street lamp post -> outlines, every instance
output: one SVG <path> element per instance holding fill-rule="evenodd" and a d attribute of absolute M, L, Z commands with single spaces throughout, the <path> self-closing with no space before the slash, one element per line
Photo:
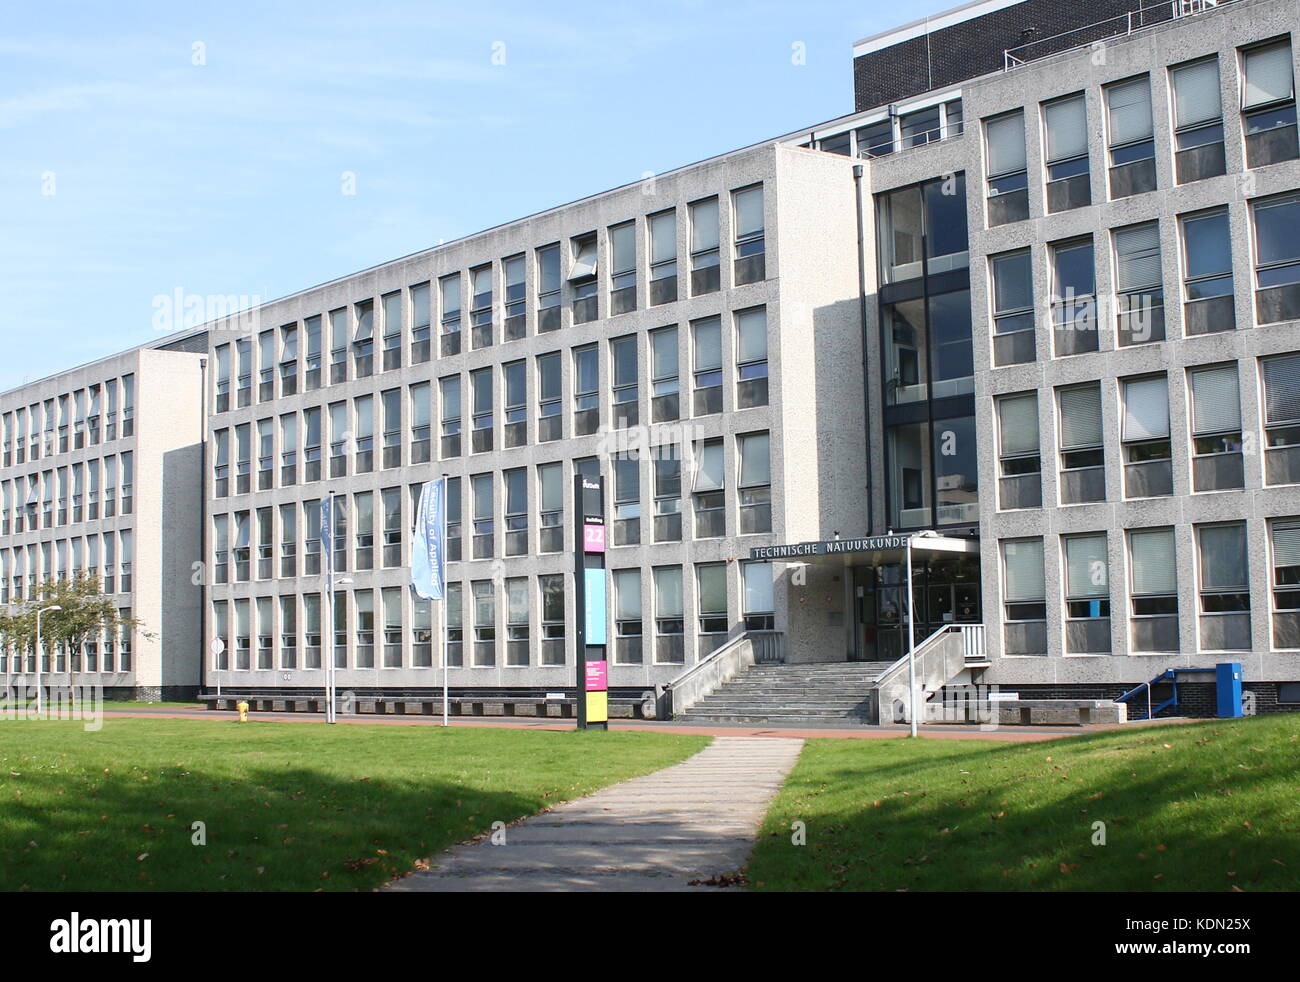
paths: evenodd
<path fill-rule="evenodd" d="M 37 717 L 43 715 L 43 692 L 42 679 L 43 647 L 41 625 L 41 617 L 46 613 L 62 611 L 62 607 L 58 605 L 52 605 L 37 611 L 36 616 L 36 674 L 37 696 Z"/>
<path fill-rule="evenodd" d="M 350 578 L 337 579 L 331 568 L 327 584 L 327 598 L 328 609 L 326 631 L 328 641 L 326 671 L 326 723 L 336 723 L 336 663 L 335 652 L 336 648 L 335 635 L 335 591 L 338 587 L 350 585 L 355 582 Z"/>

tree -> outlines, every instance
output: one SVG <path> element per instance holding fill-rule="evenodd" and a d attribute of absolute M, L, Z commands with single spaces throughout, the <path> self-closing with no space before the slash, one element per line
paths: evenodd
<path fill-rule="evenodd" d="M 90 572 L 80 572 L 70 579 L 49 579 L 37 589 L 37 598 L 0 611 L 0 644 L 7 650 L 25 655 L 35 654 L 36 648 L 36 612 L 52 606 L 63 608 L 41 616 L 42 641 L 47 652 L 53 652 L 62 645 L 77 656 L 86 642 L 103 635 L 116 636 L 124 629 L 140 630 L 148 637 L 152 637 L 139 620 L 122 616 L 110 597 L 104 595 L 98 575 Z M 77 671 L 75 661 L 70 671 Z"/>

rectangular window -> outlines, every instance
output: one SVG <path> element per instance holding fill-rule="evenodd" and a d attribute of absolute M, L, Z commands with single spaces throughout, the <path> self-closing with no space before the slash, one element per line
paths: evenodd
<path fill-rule="evenodd" d="M 471 585 L 473 597 L 474 615 L 474 658 L 473 663 L 475 667 L 490 667 L 496 665 L 496 632 L 495 628 L 496 602 L 494 584 L 490 581 L 473 581 Z"/>
<path fill-rule="evenodd" d="M 1046 601 L 1043 542 L 1041 537 L 1001 541 L 1003 585 L 1004 651 L 1006 655 L 1046 655 Z"/>
<path fill-rule="evenodd" d="M 1150 79 L 1145 76 L 1107 86 L 1104 90 L 1107 109 L 1111 198 L 1116 199 L 1154 190 L 1156 186 L 1155 152 Z"/>
<path fill-rule="evenodd" d="M 528 539 L 529 518 L 528 501 L 528 476 L 526 468 L 516 468 L 503 471 L 502 477 L 505 487 L 505 556 L 522 556 L 529 554 Z"/>
<path fill-rule="evenodd" d="M 359 571 L 374 570 L 375 517 L 374 510 L 374 492 L 365 492 L 354 495 L 355 535 L 355 569 Z"/>
<path fill-rule="evenodd" d="M 321 388 L 322 382 L 322 318 L 318 316 L 308 317 L 305 323 L 306 337 L 306 359 L 305 388 L 308 392 Z"/>
<path fill-rule="evenodd" d="M 374 374 L 374 303 L 368 300 L 354 306 L 356 320 L 353 340 L 354 354 L 355 377 L 359 379 L 369 377 Z"/>
<path fill-rule="evenodd" d="M 610 280 L 611 284 L 610 313 L 614 315 L 635 310 L 637 306 L 636 237 L 635 222 L 627 222 L 610 228 L 608 233 L 611 262 Z"/>
<path fill-rule="evenodd" d="M 321 558 L 322 545 L 321 540 L 321 522 L 324 505 L 319 500 L 303 501 L 304 535 L 304 576 L 319 575 L 322 567 Z"/>
<path fill-rule="evenodd" d="M 1061 505 L 1082 505 L 1087 502 L 1106 500 L 1106 480 L 1105 459 L 1101 444 L 1101 382 L 1090 382 L 1057 391 L 1057 418 L 1060 422 L 1061 468 Z"/>
<path fill-rule="evenodd" d="M 999 366 L 1032 362 L 1036 359 L 1035 334 L 1035 315 L 1033 291 L 1031 254 L 1028 250 L 990 257 L 990 271 L 992 279 L 994 335 L 993 340 L 994 365 Z"/>
<path fill-rule="evenodd" d="M 619 456 L 613 459 L 613 503 L 614 507 L 613 544 L 617 546 L 635 545 L 640 543 L 640 479 L 639 456 Z"/>
<path fill-rule="evenodd" d="M 678 566 L 653 568 L 653 577 L 655 612 L 655 634 L 654 661 L 658 664 L 683 664 L 685 660 L 682 568 Z"/>
<path fill-rule="evenodd" d="M 650 270 L 649 303 L 654 306 L 675 301 L 678 295 L 677 248 L 677 233 L 676 210 L 669 210 L 649 217 L 648 222 L 650 241 Z"/>
<path fill-rule="evenodd" d="M 236 354 L 238 378 L 237 405 L 241 408 L 251 405 L 252 401 L 252 351 L 250 339 L 242 339 L 236 343 Z M 52 427 L 52 413 L 47 407 L 46 415 L 47 427 Z M 124 430 L 123 437 L 127 435 Z"/>
<path fill-rule="evenodd" d="M 698 633 L 702 635 L 725 635 L 730 625 L 728 609 L 726 563 L 708 563 L 696 565 L 697 593 Z M 708 649 L 700 652 L 701 657 L 714 649 L 717 642 L 712 638 L 706 645 L 705 638 L 700 638 L 701 646 Z"/>
<path fill-rule="evenodd" d="M 439 280 L 440 308 L 441 312 L 440 327 L 440 353 L 443 358 L 461 353 L 462 316 L 461 279 L 459 272 L 443 277 Z"/>
<path fill-rule="evenodd" d="M 250 513 L 245 511 L 234 513 L 234 543 L 233 554 L 235 569 L 235 582 L 248 582 L 251 578 L 251 544 L 252 534 Z"/>
<path fill-rule="evenodd" d="M 1041 479 L 1041 466 L 1037 394 L 1032 392 L 999 397 L 996 401 L 999 430 L 999 505 L 1002 509 L 1035 508 L 1042 506 Z"/>
<path fill-rule="evenodd" d="M 693 448 L 695 469 L 692 485 L 695 525 L 694 538 L 699 539 L 725 536 L 725 474 L 724 445 L 721 438 L 695 444 Z"/>
<path fill-rule="evenodd" d="M 743 614 L 746 631 L 771 631 L 775 629 L 775 614 L 773 570 L 771 562 L 757 562 L 752 561 L 742 563 L 743 598 Z"/>
<path fill-rule="evenodd" d="M 248 494 L 251 489 L 251 471 L 252 467 L 251 454 L 251 424 L 243 424 L 235 428 L 236 458 L 236 494 Z"/>
<path fill-rule="evenodd" d="M 889 117 L 858 129 L 855 134 L 858 156 L 866 158 L 876 158 L 891 155 L 894 151 L 893 121 Z"/>
<path fill-rule="evenodd" d="M 348 418 L 348 407 L 345 401 L 329 405 L 330 433 L 330 478 L 347 476 L 348 452 L 351 435 Z"/>
<path fill-rule="evenodd" d="M 1095 292 L 1096 285 L 1093 241 L 1089 238 L 1050 245 L 1052 265 L 1052 297 L 1054 348 L 1056 356 L 1098 351 L 1098 334 Z"/>
<path fill-rule="evenodd" d="M 987 120 L 984 124 L 986 160 L 988 212 L 988 225 L 993 227 L 1029 218 L 1027 163 L 1024 117 L 1022 109 L 1011 113 Z"/>
<path fill-rule="evenodd" d="M 540 648 L 540 661 L 542 666 L 562 666 L 565 662 L 565 609 L 564 576 L 560 574 L 538 575 L 538 587 L 541 597 L 541 624 L 542 638 Z"/>
<path fill-rule="evenodd" d="M 1300 484 L 1300 352 L 1262 360 L 1262 366 L 1266 457 L 1265 483 L 1269 485 Z"/>
<path fill-rule="evenodd" d="M 1222 175 L 1226 172 L 1226 165 L 1218 57 L 1214 56 L 1170 68 L 1174 107 L 1176 180 L 1182 184 Z"/>
<path fill-rule="evenodd" d="M 460 561 L 462 557 L 462 538 L 461 534 L 462 516 L 462 481 L 460 477 L 448 478 L 447 487 L 447 555 L 448 561 Z"/>
<path fill-rule="evenodd" d="M 281 347 L 279 371 L 281 384 L 281 391 L 283 396 L 291 396 L 296 394 L 298 389 L 299 331 L 297 325 L 287 325 L 281 329 Z"/>
<path fill-rule="evenodd" d="M 410 287 L 412 318 L 411 349 L 411 364 L 420 364 L 428 362 L 431 358 L 431 307 L 430 286 L 427 282 Z"/>
<path fill-rule="evenodd" d="M 461 583 L 448 583 L 446 600 L 447 650 L 447 665 L 451 667 L 464 667 L 463 598 L 463 588 Z"/>
<path fill-rule="evenodd" d="M 395 370 L 402 367 L 402 356 L 404 344 L 403 319 L 403 298 L 401 292 L 394 292 L 381 298 L 383 321 L 383 371 Z"/>
<path fill-rule="evenodd" d="M 610 353 L 613 378 L 612 383 L 613 422 L 614 428 L 621 429 L 636 426 L 639 421 L 638 402 L 639 398 L 637 336 L 628 336 L 610 341 Z"/>
<path fill-rule="evenodd" d="M 259 402 L 267 402 L 275 399 L 276 358 L 276 333 L 273 329 L 261 333 L 258 338 Z"/>
<path fill-rule="evenodd" d="M 1273 644 L 1276 649 L 1289 650 L 1300 648 L 1300 517 L 1274 518 L 1269 524 L 1271 549 L 1273 612 Z"/>
<path fill-rule="evenodd" d="M 472 410 L 472 453 L 487 452 L 493 450 L 494 416 L 494 402 L 492 368 L 485 368 L 470 372 L 470 384 L 473 403 Z"/>
<path fill-rule="evenodd" d="M 650 332 L 652 422 L 674 421 L 680 418 L 678 332 L 676 327 L 667 327 Z"/>
<path fill-rule="evenodd" d="M 470 270 L 471 306 L 470 318 L 472 331 L 472 348 L 477 349 L 493 345 L 495 340 L 493 318 L 493 272 L 491 264 Z"/>
<path fill-rule="evenodd" d="M 1048 213 L 1056 213 L 1090 205 L 1091 201 L 1086 102 L 1083 93 L 1070 96 L 1043 105 L 1047 177 L 1046 196 Z"/>
<path fill-rule="evenodd" d="M 1165 340 L 1164 299 L 1162 281 L 1162 265 L 1158 223 L 1153 222 L 1116 230 L 1113 234 L 1118 310 L 1118 342 L 1120 347 Z"/>
<path fill-rule="evenodd" d="M 1184 331 L 1186 335 L 1198 335 L 1235 329 L 1235 318 L 1231 242 L 1227 209 L 1182 216 L 1180 223 L 1183 255 L 1184 311 Z"/>
<path fill-rule="evenodd" d="M 230 407 L 231 359 L 230 344 L 218 346 L 215 350 L 215 412 L 222 413 L 229 411 Z"/>
<path fill-rule="evenodd" d="M 718 199 L 714 197 L 689 204 L 691 250 L 691 296 L 699 296 L 720 290 L 720 240 Z"/>
<path fill-rule="evenodd" d="M 641 571 L 637 569 L 613 570 L 615 634 L 615 662 L 619 664 L 641 664 L 643 659 L 642 647 L 643 623 L 641 588 Z"/>
<path fill-rule="evenodd" d="M 330 384 L 337 384 L 347 381 L 349 336 L 348 329 L 348 310 L 344 308 L 329 312 L 330 342 L 331 346 L 330 355 Z"/>
<path fill-rule="evenodd" d="M 599 316 L 598 295 L 598 247 L 596 234 L 590 233 L 572 239 L 570 243 L 572 262 L 569 277 L 572 298 L 571 305 L 573 323 L 577 325 L 595 320 Z"/>
<path fill-rule="evenodd" d="M 502 272 L 504 283 L 505 320 L 503 324 L 505 341 L 522 340 L 527 334 L 526 319 L 526 291 L 525 272 L 526 262 L 523 254 L 502 260 Z"/>
<path fill-rule="evenodd" d="M 573 349 L 574 395 L 574 436 L 583 436 L 595 433 L 599 427 L 599 395 L 598 348 L 595 344 Z"/>
<path fill-rule="evenodd" d="M 257 484 L 258 490 L 270 490 L 274 484 L 274 420 L 268 419 L 257 420 L 257 437 L 258 471 Z"/>
<path fill-rule="evenodd" d="M 307 483 L 319 481 L 322 475 L 322 409 L 318 407 L 304 410 L 304 462 L 305 466 L 304 479 Z"/>
<path fill-rule="evenodd" d="M 1247 166 L 1252 168 L 1300 157 L 1300 146 L 1297 142 L 1297 117 L 1295 97 L 1293 58 L 1289 39 L 1282 39 L 1247 49 L 1241 52 L 1243 125 L 1245 130 Z"/>
<path fill-rule="evenodd" d="M 539 494 L 539 553 L 555 553 L 563 551 L 563 465 L 559 462 L 537 465 L 537 475 Z"/>
<path fill-rule="evenodd" d="M 1121 436 L 1124 451 L 1125 493 L 1129 499 L 1172 495 L 1172 473 L 1167 379 L 1164 375 L 1122 381 L 1123 413 Z"/>
<path fill-rule="evenodd" d="M 491 559 L 494 554 L 494 498 L 493 475 L 489 473 L 471 476 L 473 533 L 473 559 Z"/>
<path fill-rule="evenodd" d="M 734 260 L 734 286 L 765 280 L 765 228 L 763 187 L 759 185 L 733 192 Z"/>
<path fill-rule="evenodd" d="M 902 150 L 939 141 L 942 137 L 941 115 L 943 108 L 940 104 L 902 115 L 899 120 L 899 127 Z"/>
<path fill-rule="evenodd" d="M 765 432 L 738 435 L 737 446 L 739 457 L 739 514 L 741 535 L 772 532 L 771 494 L 770 435 Z"/>
<path fill-rule="evenodd" d="M 402 411 L 402 389 L 392 389 L 384 392 L 380 396 L 383 419 L 382 423 L 383 431 L 382 468 L 386 470 L 400 467 L 402 463 L 403 428 Z"/>
<path fill-rule="evenodd" d="M 542 333 L 558 330 L 561 326 L 561 278 L 560 245 L 554 244 L 537 250 L 536 255 L 538 278 L 538 315 L 537 332 Z"/>
<path fill-rule="evenodd" d="M 662 445 L 654 449 L 652 458 L 654 481 L 654 542 L 681 541 L 682 534 L 681 513 L 681 451 L 676 445 Z"/>
<path fill-rule="evenodd" d="M 505 423 L 504 428 L 504 447 L 509 448 L 527 445 L 527 420 L 528 416 L 526 383 L 527 371 L 526 361 L 520 360 L 502 366 Z"/>
<path fill-rule="evenodd" d="M 699 416 L 721 413 L 723 409 L 723 384 L 720 317 L 715 316 L 695 322 L 691 325 L 693 341 L 693 369 L 694 373 L 693 414 Z"/>
<path fill-rule="evenodd" d="M 251 620 L 251 608 L 249 599 L 234 600 L 235 618 L 235 669 L 242 671 L 250 670 L 251 664 L 252 629 Z"/>
<path fill-rule="evenodd" d="M 1066 590 L 1065 633 L 1065 650 L 1067 654 L 1103 654 L 1111 652 L 1110 621 L 1110 591 L 1107 537 L 1105 533 L 1091 533 L 1082 535 L 1063 536 Z"/>
<path fill-rule="evenodd" d="M 1172 528 L 1135 529 L 1129 532 L 1132 650 L 1136 652 L 1176 652 L 1179 648 L 1177 575 L 1174 534 Z"/>
<path fill-rule="evenodd" d="M 402 659 L 403 640 L 402 590 L 396 587 L 386 587 L 381 590 L 381 597 L 383 620 L 383 653 L 382 664 L 384 668 L 402 668 Z"/>
<path fill-rule="evenodd" d="M 297 536 L 297 503 L 281 504 L 279 509 L 280 531 L 280 578 L 294 578 L 297 574 L 297 555 L 298 551 Z"/>
<path fill-rule="evenodd" d="M 538 442 L 549 442 L 562 439 L 563 433 L 563 417 L 561 383 L 561 356 L 558 351 L 537 356 L 536 361 L 537 380 L 539 407 Z"/>
<path fill-rule="evenodd" d="M 1197 526 L 1196 531 L 1199 559 L 1200 601 L 1202 614 L 1229 614 L 1250 611 L 1249 574 L 1246 527 L 1245 521 Z M 1236 643 L 1206 645 L 1204 636 L 1201 645 L 1218 650 L 1225 648 L 1249 647 L 1249 619 L 1244 622 L 1245 630 L 1237 634 Z M 1230 640 L 1219 636 L 1218 641 Z"/>
<path fill-rule="evenodd" d="M 768 405 L 769 399 L 768 380 L 768 337 L 766 308 L 760 308 L 735 313 L 737 376 L 737 408 L 741 409 Z"/>
<path fill-rule="evenodd" d="M 356 668 L 371 669 L 375 667 L 375 654 L 376 632 L 374 591 L 369 589 L 354 591 L 354 599 L 356 618 Z"/>
<path fill-rule="evenodd" d="M 1300 193 L 1292 193 L 1252 202 L 1255 247 L 1256 307 L 1257 320 L 1261 324 L 1300 319 L 1300 236 L 1295 233 L 1300 224 Z"/>
<path fill-rule="evenodd" d="M 356 464 L 355 473 L 360 474 L 374 472 L 374 450 L 375 420 L 374 397 L 370 395 L 357 397 L 354 401 L 355 425 L 354 443 Z"/>
<path fill-rule="evenodd" d="M 214 465 L 213 469 L 214 487 L 214 496 L 218 498 L 227 497 L 229 493 L 230 429 L 225 429 L 214 432 Z M 96 515 L 91 518 L 99 517 Z"/>
<path fill-rule="evenodd" d="M 530 612 L 529 581 L 525 576 L 505 579 L 507 645 L 506 650 L 506 665 L 512 667 L 527 667 L 529 663 L 530 631 L 529 622 Z"/>
<path fill-rule="evenodd" d="M 333 541 L 323 544 L 332 551 L 335 572 L 348 570 L 349 544 L 348 540 L 349 532 L 349 500 L 347 495 L 340 494 L 333 497 L 334 509 L 334 518 L 332 532 Z"/>
<path fill-rule="evenodd" d="M 1193 488 L 1196 492 L 1235 489 L 1244 487 L 1244 469 L 1238 371 L 1235 362 L 1188 370 L 1188 384 L 1192 401 Z"/>

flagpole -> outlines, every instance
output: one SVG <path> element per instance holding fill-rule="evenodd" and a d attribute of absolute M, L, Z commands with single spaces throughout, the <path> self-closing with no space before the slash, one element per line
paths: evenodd
<path fill-rule="evenodd" d="M 441 575 L 443 610 L 441 632 L 441 656 L 443 672 L 443 727 L 449 726 L 449 686 L 448 641 L 449 636 L 448 621 L 448 592 L 445 573 L 446 561 L 445 551 L 447 547 L 448 478 L 445 471 L 442 476 L 442 510 L 441 547 L 440 559 L 443 571 Z"/>
<path fill-rule="evenodd" d="M 329 542 L 321 542 L 326 580 L 327 622 L 325 626 L 327 637 L 327 658 L 325 669 L 326 723 L 336 723 L 333 686 L 333 677 L 335 657 L 334 571 L 333 567 L 334 533 L 334 521 L 333 492 L 326 497 L 327 519 L 329 534 Z"/>

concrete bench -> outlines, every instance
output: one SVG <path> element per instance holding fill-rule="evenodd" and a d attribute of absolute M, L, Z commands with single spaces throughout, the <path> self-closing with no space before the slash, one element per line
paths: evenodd
<path fill-rule="evenodd" d="M 1068 699 L 1019 699 L 993 702 L 989 705 L 996 713 L 996 720 L 999 724 L 1014 725 L 1083 725 L 1101 723 L 1123 723 L 1127 721 L 1127 705 L 1108 700 Z"/>

